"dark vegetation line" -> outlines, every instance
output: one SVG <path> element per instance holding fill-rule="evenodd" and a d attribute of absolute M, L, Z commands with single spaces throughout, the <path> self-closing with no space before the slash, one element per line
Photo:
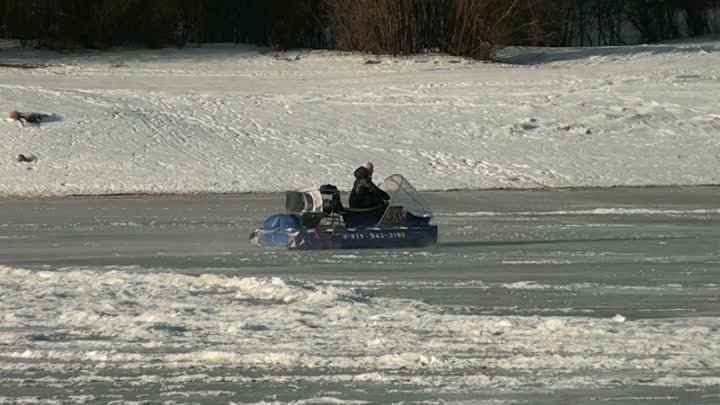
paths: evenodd
<path fill-rule="evenodd" d="M 686 36 L 703 35 L 720 31 L 720 0 L 0 0 L 0 38 L 21 39 L 25 45 L 60 50 L 87 48 L 103 48 L 126 44 L 140 45 L 153 48 L 193 45 L 210 42 L 249 43 L 281 49 L 316 48 L 363 51 L 381 54 L 408 54 L 434 50 L 480 59 L 492 58 L 493 49 L 509 44 L 554 46 L 575 45 L 620 45 L 624 43 L 626 30 L 634 30 L 643 42 L 652 42 Z"/>

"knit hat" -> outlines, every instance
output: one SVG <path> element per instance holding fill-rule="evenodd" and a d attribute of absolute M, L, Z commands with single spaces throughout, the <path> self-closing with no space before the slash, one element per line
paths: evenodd
<path fill-rule="evenodd" d="M 366 168 L 368 171 L 371 177 L 374 171 L 374 167 L 373 163 L 369 162 L 364 162 L 360 167 Z"/>

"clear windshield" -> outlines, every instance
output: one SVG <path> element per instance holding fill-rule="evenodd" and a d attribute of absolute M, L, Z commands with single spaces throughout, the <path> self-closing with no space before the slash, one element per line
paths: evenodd
<path fill-rule="evenodd" d="M 394 204 L 401 205 L 408 211 L 417 216 L 426 217 L 432 216 L 432 210 L 430 205 L 407 180 L 401 174 L 396 174 L 386 178 L 380 187 L 391 196 L 390 204 Z"/>

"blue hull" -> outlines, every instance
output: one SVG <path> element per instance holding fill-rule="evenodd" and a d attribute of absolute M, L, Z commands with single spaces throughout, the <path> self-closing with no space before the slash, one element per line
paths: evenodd
<path fill-rule="evenodd" d="M 329 229 L 315 229 L 309 230 L 292 228 L 288 229 L 256 230 L 251 237 L 251 242 L 259 246 L 307 250 L 318 249 L 361 249 L 414 248 L 431 246 L 437 243 L 438 229 L 434 224 L 421 227 Z"/>

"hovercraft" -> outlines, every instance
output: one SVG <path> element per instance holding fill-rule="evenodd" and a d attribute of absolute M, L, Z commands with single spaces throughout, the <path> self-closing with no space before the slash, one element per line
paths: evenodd
<path fill-rule="evenodd" d="M 387 178 L 380 186 L 391 198 L 388 203 L 375 208 L 359 209 L 342 207 L 340 191 L 334 185 L 323 185 L 318 190 L 290 191 L 286 193 L 286 213 L 273 215 L 264 221 L 262 228 L 255 230 L 250 236 L 251 243 L 258 246 L 293 249 L 352 249 L 375 248 L 413 248 L 430 246 L 437 243 L 438 230 L 436 225 L 431 224 L 432 212 L 430 205 L 402 175 L 396 174 Z"/>

